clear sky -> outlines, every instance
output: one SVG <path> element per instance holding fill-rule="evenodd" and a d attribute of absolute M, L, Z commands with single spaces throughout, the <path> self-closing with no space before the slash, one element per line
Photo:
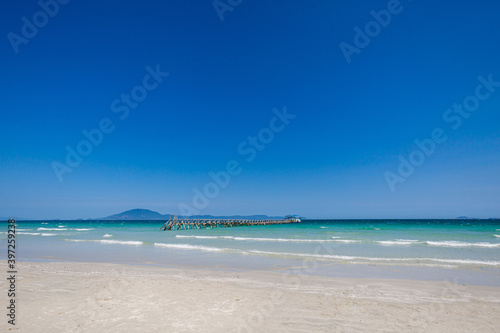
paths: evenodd
<path fill-rule="evenodd" d="M 112 2 L 72 0 L 65 4 L 42 0 L 51 15 L 46 14 L 36 1 L 5 1 L 0 12 L 0 95 L 1 130 L 0 135 L 0 216 L 46 219 L 98 218 L 137 207 L 178 215 L 188 208 L 205 215 L 259 214 L 280 215 L 293 213 L 312 218 L 452 218 L 462 215 L 484 218 L 500 216 L 500 85 L 500 1 L 433 1 L 429 0 L 373 1 L 297 1 L 229 0 L 213 1 L 156 0 Z M 224 171 L 231 160 L 233 174 L 219 179 L 218 186 L 208 174 Z M 441 128 L 439 139 L 421 149 L 414 142 L 433 138 L 433 130 Z M 67 163 L 67 148 L 87 154 Z M 466 103 L 472 111 L 453 109 L 455 104 Z M 92 144 L 81 131 L 93 131 L 94 135 Z"/>

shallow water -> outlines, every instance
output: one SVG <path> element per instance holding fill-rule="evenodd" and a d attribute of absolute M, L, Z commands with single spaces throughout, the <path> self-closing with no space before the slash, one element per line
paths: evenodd
<path fill-rule="evenodd" d="M 453 278 L 460 277 L 470 283 L 500 284 L 500 220 L 313 220 L 300 223 L 281 225 L 205 229 L 174 231 L 160 231 L 163 221 L 18 221 L 16 233 L 18 248 L 17 260 L 56 260 L 133 263 L 237 269 L 269 269 L 278 270 L 288 267 L 302 266 L 305 261 L 315 268 L 306 270 L 301 273 L 359 277 Z"/>

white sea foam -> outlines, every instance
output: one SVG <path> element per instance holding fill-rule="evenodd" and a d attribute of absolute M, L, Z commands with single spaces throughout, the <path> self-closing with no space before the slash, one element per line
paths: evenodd
<path fill-rule="evenodd" d="M 357 243 L 362 241 L 359 240 L 343 239 L 335 239 L 332 241 L 336 242 L 347 243 Z"/>
<path fill-rule="evenodd" d="M 58 228 L 64 228 L 68 226 L 59 225 Z"/>
<path fill-rule="evenodd" d="M 500 247 L 500 243 L 496 243 L 482 242 L 473 243 L 458 241 L 426 241 L 425 243 L 432 246 L 447 247 L 461 248 L 466 247 L 476 247 L 491 248 L 495 248 Z"/>
<path fill-rule="evenodd" d="M 92 228 L 75 228 L 77 229 L 72 229 L 70 230 L 81 231 L 86 231 L 95 230 Z"/>
<path fill-rule="evenodd" d="M 45 228 L 41 227 L 36 230 L 41 231 L 62 231 L 67 230 L 69 229 L 63 228 Z"/>
<path fill-rule="evenodd" d="M 176 238 L 182 238 L 205 239 L 229 239 L 239 241 L 252 241 L 275 242 L 304 242 L 308 243 L 317 242 L 333 242 L 333 240 L 317 239 L 309 239 L 275 238 L 264 238 L 248 237 L 226 236 L 203 236 L 181 235 L 176 235 Z"/>
<path fill-rule="evenodd" d="M 50 233 L 42 233 L 41 236 L 56 236 L 56 234 Z"/>
<path fill-rule="evenodd" d="M 110 244 L 129 245 L 138 246 L 143 245 L 143 242 L 141 241 L 128 241 L 108 240 L 94 240 L 76 239 L 65 239 L 66 241 L 79 242 L 95 242 L 103 244 Z"/>
<path fill-rule="evenodd" d="M 102 236 L 104 237 L 103 238 L 113 237 L 112 236 L 111 234 L 106 234 Z"/>
<path fill-rule="evenodd" d="M 40 224 L 44 225 L 47 225 L 49 223 L 45 222 Z"/>
<path fill-rule="evenodd" d="M 176 244 L 158 243 L 154 243 L 154 246 L 166 248 L 180 249 L 187 250 L 194 250 L 210 252 L 221 252 L 230 249 L 226 249 L 214 247 L 201 246 L 197 245 L 183 244 Z"/>
<path fill-rule="evenodd" d="M 417 240 L 398 239 L 397 240 L 385 241 L 377 241 L 376 243 L 387 246 L 391 246 L 396 245 L 396 246 L 401 245 L 405 246 L 410 245 L 417 244 L 420 242 Z"/>
<path fill-rule="evenodd" d="M 494 235 L 495 237 L 500 238 L 500 235 Z"/>
<path fill-rule="evenodd" d="M 329 228 L 325 226 L 320 226 L 320 228 L 325 229 Z"/>
<path fill-rule="evenodd" d="M 249 250 L 248 253 L 261 254 L 270 255 L 283 256 L 300 257 L 321 258 L 328 259 L 326 258 L 335 259 L 339 259 L 350 260 L 358 258 L 353 256 L 331 255 L 307 254 L 303 253 L 294 253 L 280 252 L 276 252 L 257 250 Z"/>
<path fill-rule="evenodd" d="M 286 238 L 288 239 L 282 238 L 262 238 L 242 237 L 236 237 L 232 238 L 235 240 L 254 241 L 275 242 L 303 242 L 307 243 L 322 242 L 331 242 L 334 240 L 314 239 L 292 239 Z"/>
<path fill-rule="evenodd" d="M 18 228 L 17 227 L 16 232 L 19 231 L 31 231 L 35 229 L 22 229 Z"/>
<path fill-rule="evenodd" d="M 329 242 L 333 242 L 349 244 L 364 242 L 370 242 L 372 241 L 367 241 L 351 239 L 343 239 L 339 236 L 329 236 L 333 239 L 311 239 L 289 238 L 273 238 L 251 237 L 227 236 L 206 236 L 184 235 L 176 235 L 176 238 L 207 239 L 226 239 L 238 241 L 276 242 L 314 243 Z M 375 241 L 375 243 L 384 246 L 408 246 L 420 244 L 426 244 L 430 246 L 443 247 L 455 247 L 459 248 L 466 247 L 471 247 L 494 248 L 500 247 L 500 243 L 477 242 L 473 243 L 458 241 L 421 241 L 413 239 L 396 239 L 394 240 Z M 495 237 L 500 237 L 500 235 L 495 235 Z"/>
<path fill-rule="evenodd" d="M 106 244 L 113 244 L 130 245 L 134 245 L 136 246 L 143 245 L 143 242 L 141 241 L 127 241 L 109 240 L 98 240 L 99 243 Z"/>
<path fill-rule="evenodd" d="M 428 258 L 424 260 L 427 260 L 436 262 L 449 263 L 459 264 L 472 265 L 479 265 L 496 266 L 500 266 L 500 262 L 498 261 L 484 261 L 480 260 L 460 259 L 444 259 Z"/>
<path fill-rule="evenodd" d="M 40 235 L 40 233 L 23 232 L 17 232 L 17 234 L 32 235 Z"/>
<path fill-rule="evenodd" d="M 176 235 L 176 238 L 185 238 L 202 239 L 233 239 L 233 237 L 231 236 L 201 236 L 183 235 Z"/>
<path fill-rule="evenodd" d="M 426 265 L 425 262 L 437 262 L 445 264 L 454 264 L 475 265 L 496 266 L 500 266 L 500 261 L 488 261 L 464 259 L 449 259 L 427 258 L 394 258 L 372 257 L 349 256 L 345 255 L 328 255 L 297 253 L 293 253 L 275 252 L 255 250 L 249 250 L 248 253 L 260 254 L 278 256 L 285 256 L 306 258 L 329 259 L 344 260 L 353 263 L 359 263 L 376 261 L 381 262 L 385 262 L 416 263 L 420 265 Z"/>

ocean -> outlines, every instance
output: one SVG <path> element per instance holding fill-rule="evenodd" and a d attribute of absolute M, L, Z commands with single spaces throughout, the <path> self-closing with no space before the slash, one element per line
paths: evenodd
<path fill-rule="evenodd" d="M 157 265 L 177 267 L 222 269 L 239 271 L 250 270 L 267 270 L 281 272 L 292 269 L 294 273 L 361 278 L 399 278 L 433 280 L 453 280 L 458 283 L 468 283 L 500 286 L 500 220 L 305 220 L 300 223 L 277 225 L 169 231 L 160 231 L 163 221 L 16 221 L 16 260 L 35 261 L 71 261 L 124 263 L 140 265 Z M 0 238 L 4 244 L 7 229 L 6 224 Z M 2 251 L 1 258 L 6 259 L 6 251 Z"/>

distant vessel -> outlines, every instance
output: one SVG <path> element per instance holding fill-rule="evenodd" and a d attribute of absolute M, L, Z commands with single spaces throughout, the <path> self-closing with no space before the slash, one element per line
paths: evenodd
<path fill-rule="evenodd" d="M 300 217 L 297 215 L 287 215 L 286 217 L 285 215 L 285 220 L 289 220 L 288 221 L 296 223 L 301 222 L 301 217 Z"/>

